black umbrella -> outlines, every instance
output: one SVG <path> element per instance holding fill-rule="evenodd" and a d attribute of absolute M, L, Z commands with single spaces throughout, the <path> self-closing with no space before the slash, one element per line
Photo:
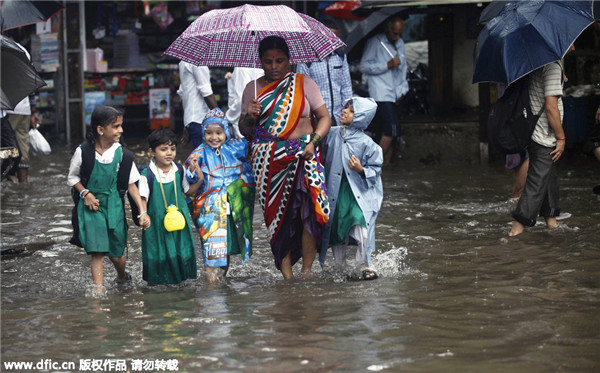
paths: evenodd
<path fill-rule="evenodd" d="M 24 98 L 46 84 L 42 78 L 37 73 L 35 69 L 29 60 L 25 52 L 19 45 L 7 38 L 0 35 L 0 109 L 5 110 L 11 110 Z"/>
<path fill-rule="evenodd" d="M 375 11 L 364 20 L 359 23 L 349 34 L 346 41 L 346 49 L 349 60 L 359 59 L 365 44 L 366 40 L 378 33 L 383 31 L 383 26 L 388 18 L 397 15 L 401 15 L 409 7 L 399 6 L 394 6 L 390 7 L 384 7 Z"/>
<path fill-rule="evenodd" d="M 18 27 L 46 21 L 55 14 L 64 9 L 64 8 L 58 1 L 40 1 L 18 0 L 2 0 L 0 3 L 0 23 L 2 31 Z"/>

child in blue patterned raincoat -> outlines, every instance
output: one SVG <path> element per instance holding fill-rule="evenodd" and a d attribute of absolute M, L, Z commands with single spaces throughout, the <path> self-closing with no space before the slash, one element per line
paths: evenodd
<path fill-rule="evenodd" d="M 328 248 L 331 247 L 336 264 L 345 266 L 348 239 L 351 238 L 357 242 L 356 266 L 362 268 L 362 277 L 366 280 L 373 280 L 378 277 L 377 272 L 372 268 L 371 255 L 375 249 L 375 223 L 383 198 L 383 191 L 381 177 L 381 169 L 383 161 L 382 148 L 363 132 L 376 114 L 377 105 L 372 98 L 355 97 L 347 101 L 339 118 L 340 126 L 332 127 L 322 143 L 326 173 L 326 183 L 330 206 L 333 216 L 324 228 L 320 263 L 324 265 Z"/>
<path fill-rule="evenodd" d="M 202 183 L 198 192 L 192 200 L 192 214 L 201 238 L 206 281 L 213 282 L 218 280 L 219 267 L 223 269 L 225 275 L 228 268 L 230 255 L 240 254 L 243 262 L 247 261 L 252 254 L 252 223 L 254 200 L 254 183 L 248 158 L 248 142 L 244 139 L 233 139 L 224 112 L 217 108 L 207 112 L 202 124 L 203 143 L 194 150 L 185 162 L 186 174 L 190 182 L 200 179 Z"/>

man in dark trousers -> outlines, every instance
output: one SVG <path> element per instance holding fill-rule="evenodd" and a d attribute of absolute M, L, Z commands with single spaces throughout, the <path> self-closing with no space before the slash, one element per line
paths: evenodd
<path fill-rule="evenodd" d="M 554 61 L 530 73 L 529 86 L 529 94 L 532 112 L 539 112 L 543 105 L 544 109 L 538 121 L 532 135 L 532 141 L 528 147 L 529 157 L 529 165 L 527 178 L 523 192 L 518 202 L 516 209 L 512 214 L 514 221 L 509 235 L 514 236 L 523 232 L 525 227 L 534 227 L 538 214 L 545 218 L 547 227 L 552 229 L 558 227 L 556 217 L 560 214 L 559 201 L 559 189 L 555 163 L 561 156 L 565 149 L 566 137 L 562 126 L 563 110 L 562 96 L 564 76 L 563 72 L 562 61 Z M 566 53 L 571 53 L 575 49 L 573 44 Z"/>

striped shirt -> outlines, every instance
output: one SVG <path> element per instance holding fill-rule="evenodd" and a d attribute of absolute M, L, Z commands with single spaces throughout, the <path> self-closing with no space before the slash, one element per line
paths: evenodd
<path fill-rule="evenodd" d="M 563 104 L 562 100 L 563 90 L 562 86 L 563 76 L 561 65 L 557 62 L 547 64 L 531 73 L 529 84 L 529 94 L 532 111 L 535 114 L 539 113 L 545 103 L 545 97 L 558 96 L 558 107 L 560 114 L 561 124 L 563 117 Z M 549 124 L 545 111 L 543 110 L 532 136 L 533 141 L 545 147 L 556 147 L 556 138 L 554 132 Z"/>

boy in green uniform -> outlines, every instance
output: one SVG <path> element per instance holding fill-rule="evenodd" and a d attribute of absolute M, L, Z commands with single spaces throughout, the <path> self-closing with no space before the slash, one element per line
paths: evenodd
<path fill-rule="evenodd" d="M 202 181 L 190 185 L 186 177 L 183 177 L 184 170 L 182 166 L 175 163 L 177 137 L 170 129 L 163 128 L 153 132 L 148 136 L 149 151 L 153 158 L 148 167 L 141 172 L 139 187 L 143 208 L 140 213 L 140 217 L 148 214 L 153 222 L 152 226 L 143 232 L 142 239 L 143 277 L 150 285 L 167 284 L 176 284 L 188 279 L 197 279 L 197 273 L 195 249 L 190 221 L 189 212 L 186 201 L 186 195 L 195 195 Z M 172 228 L 164 218 L 171 214 L 176 214 L 181 221 L 182 228 L 176 227 Z M 172 205 L 177 208 L 170 207 L 168 211 L 175 210 L 177 212 L 167 212 L 167 208 Z"/>

